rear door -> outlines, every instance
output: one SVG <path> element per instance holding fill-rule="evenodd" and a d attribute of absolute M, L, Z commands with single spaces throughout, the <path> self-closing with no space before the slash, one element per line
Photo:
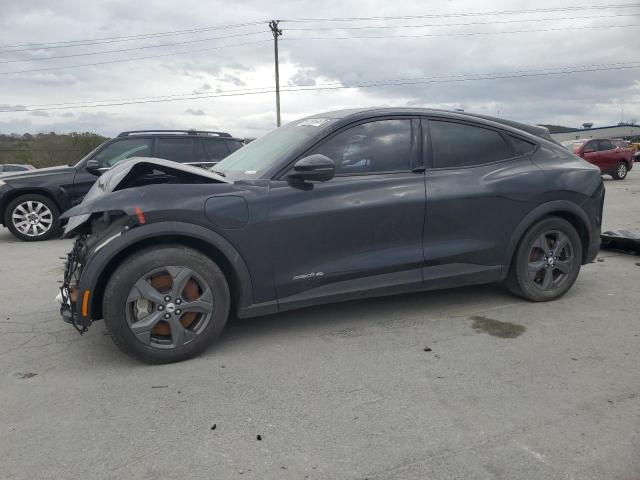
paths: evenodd
<path fill-rule="evenodd" d="M 194 161 L 194 140 L 192 137 L 171 136 L 167 137 L 160 137 L 156 138 L 156 142 L 154 156 L 157 158 L 165 159 L 181 163 L 190 163 Z"/>
<path fill-rule="evenodd" d="M 300 184 L 274 179 L 270 186 L 269 213 L 270 251 L 280 305 L 302 305 L 317 297 L 334 297 L 383 288 L 390 293 L 394 288 L 421 284 L 422 248 L 422 233 L 425 210 L 424 172 L 421 167 L 420 123 L 418 119 L 406 117 L 387 117 L 353 124 L 331 135 L 304 155 L 323 154 L 335 161 L 337 175 L 329 181 Z"/>
<path fill-rule="evenodd" d="M 197 154 L 196 157 L 197 166 L 205 168 L 211 167 L 230 154 L 230 151 L 225 141 L 218 138 L 207 138 L 205 139 L 200 139 L 202 149 L 196 149 Z"/>
<path fill-rule="evenodd" d="M 521 137 L 505 133 L 500 130 L 473 123 L 440 119 L 423 121 L 424 131 L 428 122 L 429 167 L 426 173 L 427 212 L 424 231 L 425 281 L 471 275 L 489 281 L 499 278 L 506 248 L 512 234 L 520 220 L 533 208 L 530 202 L 539 192 L 540 182 L 544 181 L 544 173 L 531 162 L 529 153 L 536 148 L 535 144 Z"/>

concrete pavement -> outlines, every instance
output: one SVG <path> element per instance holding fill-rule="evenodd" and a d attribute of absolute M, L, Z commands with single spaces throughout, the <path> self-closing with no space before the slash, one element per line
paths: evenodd
<path fill-rule="evenodd" d="M 597 261 L 584 267 L 574 288 L 559 301 L 537 305 L 514 298 L 498 286 L 484 286 L 352 302 L 232 322 L 219 343 L 198 359 L 173 365 L 145 367 L 120 353 L 97 322 L 83 338 L 61 321 L 53 301 L 70 241 L 21 243 L 0 229 L 0 478 L 11 479 L 398 479 L 639 479 L 640 471 L 640 257 L 602 251 Z M 625 182 L 606 180 L 605 227 L 640 230 L 640 171 L 633 170 Z"/>

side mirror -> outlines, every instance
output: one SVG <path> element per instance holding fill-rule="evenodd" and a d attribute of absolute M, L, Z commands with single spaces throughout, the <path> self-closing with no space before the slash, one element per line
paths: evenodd
<path fill-rule="evenodd" d="M 335 164 L 329 157 L 319 154 L 315 154 L 303 158 L 297 161 L 287 176 L 290 179 L 294 179 L 306 181 L 327 181 L 334 177 L 335 171 Z"/>
<path fill-rule="evenodd" d="M 98 161 L 94 159 L 89 159 L 85 165 L 85 167 L 86 171 L 92 174 L 97 175 L 101 175 L 101 174 L 108 169 L 104 168 L 101 168 L 99 163 Z"/>

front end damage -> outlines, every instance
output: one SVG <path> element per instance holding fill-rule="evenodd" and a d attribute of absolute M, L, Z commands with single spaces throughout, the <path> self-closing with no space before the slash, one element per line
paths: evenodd
<path fill-rule="evenodd" d="M 89 306 L 91 291 L 82 287 L 82 276 L 84 269 L 91 257 L 97 253 L 109 243 L 139 224 L 136 220 L 120 213 L 105 212 L 92 218 L 90 224 L 83 229 L 83 233 L 77 235 L 71 251 L 67 254 L 64 271 L 64 275 L 58 298 L 60 305 L 60 312 L 64 321 L 74 326 L 82 335 L 92 323 Z"/>
<path fill-rule="evenodd" d="M 84 259 L 86 256 L 86 236 L 84 235 L 77 238 L 72 249 L 67 255 L 64 271 L 64 275 L 58 298 L 60 305 L 60 313 L 64 321 L 73 325 L 80 334 L 86 331 L 88 326 L 80 322 L 77 309 L 79 292 L 78 287 Z"/>
<path fill-rule="evenodd" d="M 93 320 L 91 313 L 92 292 L 83 285 L 95 285 L 95 279 L 86 279 L 83 275 L 92 258 L 112 242 L 131 230 L 161 219 L 145 217 L 143 210 L 152 201 L 154 206 L 166 207 L 167 196 L 151 194 L 149 190 L 153 185 L 231 183 L 219 175 L 196 167 L 192 167 L 165 160 L 145 158 L 131 160 L 118 164 L 99 178 L 81 203 L 63 214 L 61 218 L 68 219 L 63 238 L 76 238 L 73 247 L 67 255 L 62 283 L 57 299 L 60 304 L 60 312 L 64 321 L 72 325 L 81 334 L 87 331 Z"/>

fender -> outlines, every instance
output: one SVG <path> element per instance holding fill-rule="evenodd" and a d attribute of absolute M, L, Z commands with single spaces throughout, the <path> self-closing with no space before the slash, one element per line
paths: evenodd
<path fill-rule="evenodd" d="M 588 232 L 588 240 L 591 245 L 593 234 L 591 224 L 585 211 L 576 204 L 566 200 L 558 200 L 548 202 L 538 206 L 527 214 L 518 225 L 514 231 L 508 244 L 503 262 L 504 274 L 506 274 L 514 254 L 516 247 L 526 231 L 537 221 L 547 215 L 556 212 L 565 212 L 573 214 L 579 218 Z"/>
<path fill-rule="evenodd" d="M 95 254 L 91 256 L 91 260 L 85 266 L 82 272 L 78 287 L 80 291 L 90 290 L 91 294 L 89 303 L 90 307 L 85 317 L 79 312 L 80 319 L 86 326 L 91 323 L 92 313 L 98 309 L 93 300 L 102 297 L 102 291 L 96 292 L 96 288 L 104 288 L 104 283 L 102 275 L 109 264 L 115 257 L 126 249 L 144 240 L 161 236 L 182 236 L 202 241 L 217 249 L 226 257 L 238 280 L 240 289 L 237 308 L 238 311 L 243 310 L 253 303 L 253 290 L 250 274 L 245 262 L 237 250 L 226 240 L 220 235 L 206 228 L 190 223 L 168 221 L 154 223 L 134 228 L 121 235 L 106 245 Z"/>

